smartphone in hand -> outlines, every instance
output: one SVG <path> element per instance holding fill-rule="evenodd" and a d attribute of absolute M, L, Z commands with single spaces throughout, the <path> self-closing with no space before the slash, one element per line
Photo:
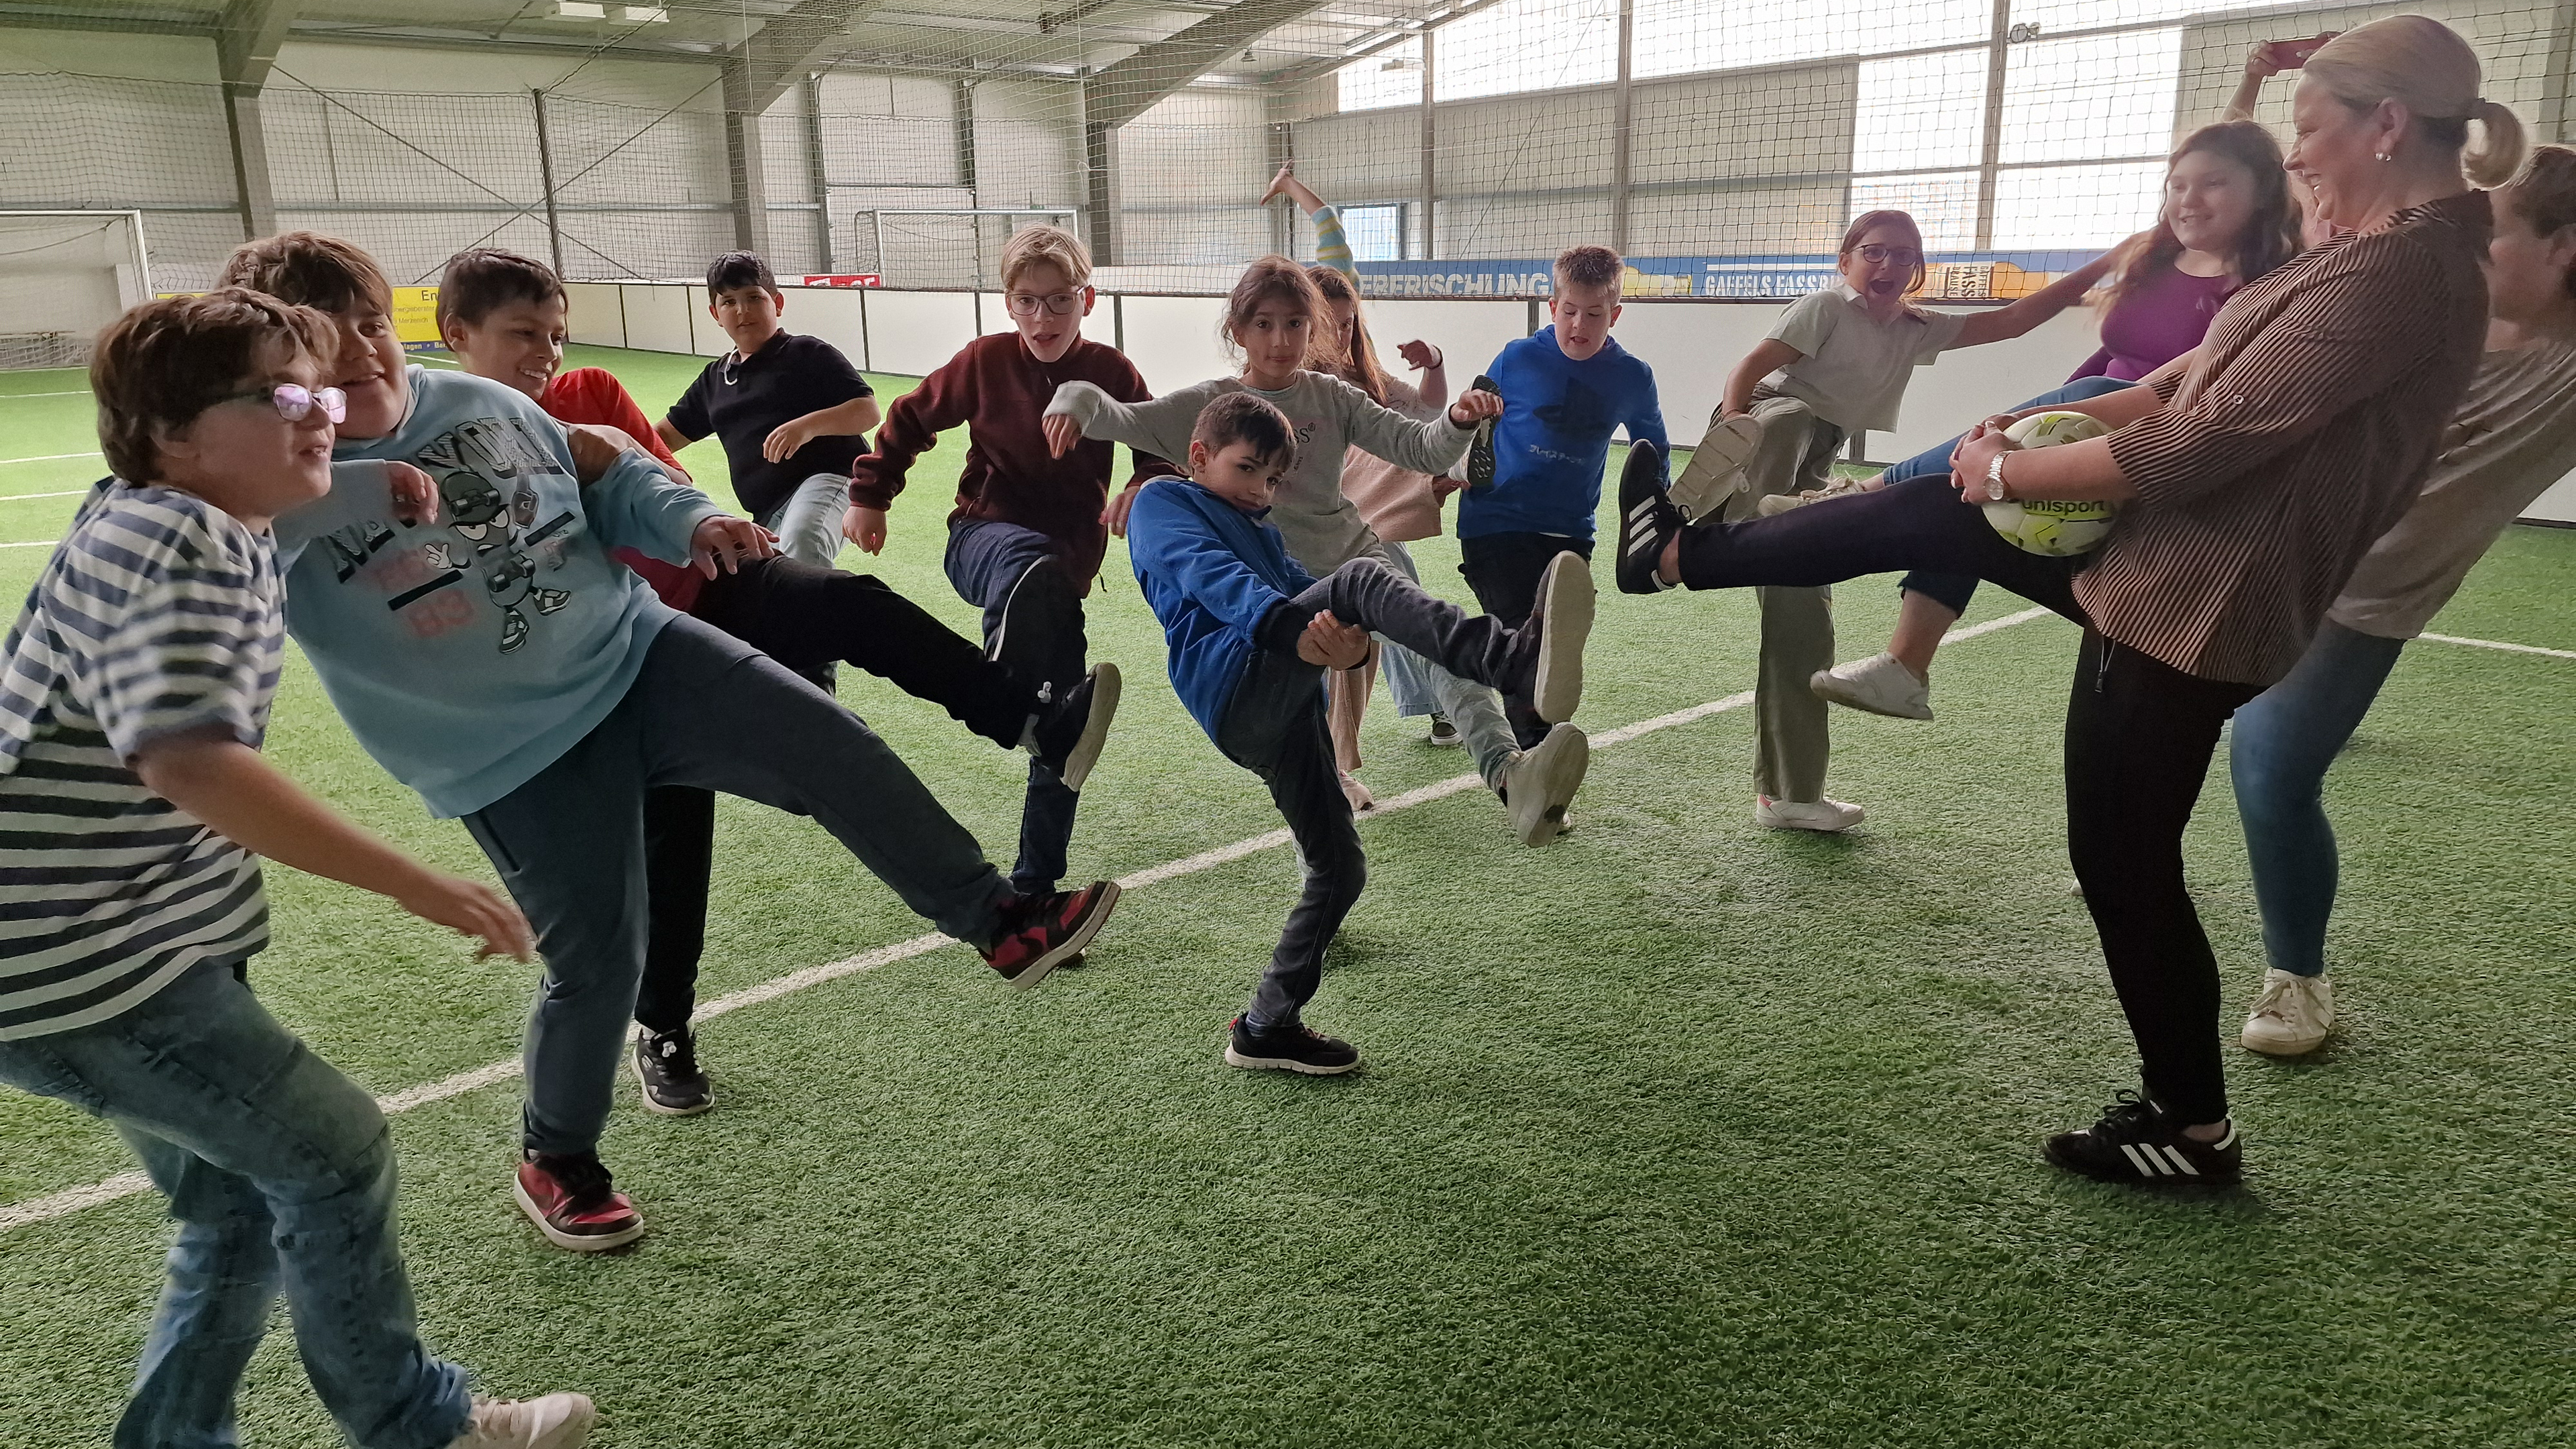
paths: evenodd
<path fill-rule="evenodd" d="M 2266 47 L 2268 57 L 2279 70 L 2295 70 L 2303 68 L 2306 61 L 2336 36 L 2337 32 L 2326 32 L 2306 39 L 2270 42 Z"/>

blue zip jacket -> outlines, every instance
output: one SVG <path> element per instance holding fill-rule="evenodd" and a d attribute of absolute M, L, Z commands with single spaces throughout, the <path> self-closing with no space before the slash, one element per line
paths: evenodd
<path fill-rule="evenodd" d="M 591 486 L 578 486 L 563 428 L 521 393 L 488 379 L 411 367 L 412 410 L 389 437 L 339 443 L 329 495 L 280 517 L 274 525 L 287 584 L 287 625 L 360 745 L 441 817 L 466 815 L 498 800 L 559 759 L 625 697 L 656 634 L 677 615 L 607 550 L 625 545 L 669 563 L 686 563 L 694 528 L 720 510 L 700 491 L 673 481 L 645 453 L 630 451 Z M 433 476 L 442 497 L 437 524 L 417 527 L 394 519 L 382 465 L 383 458 L 413 463 Z"/>
<path fill-rule="evenodd" d="M 1254 656 L 1262 650 L 1261 627 L 1272 612 L 1316 580 L 1288 554 L 1281 532 L 1261 515 L 1248 514 L 1191 480 L 1168 477 L 1148 483 L 1133 503 L 1127 528 L 1131 563 L 1141 591 L 1166 632 L 1168 673 L 1177 696 L 1214 741 L 1226 708 Z"/>
<path fill-rule="evenodd" d="M 1669 447 L 1651 368 L 1611 339 L 1591 358 L 1579 363 L 1563 354 L 1552 325 L 1529 337 L 1507 344 L 1487 370 L 1506 402 L 1505 413 L 1494 423 L 1495 482 L 1460 494 L 1457 535 L 1464 538 L 1511 532 L 1544 533 L 1589 540 L 1593 537 L 1611 433 L 1624 425 L 1632 441 L 1650 442 L 1669 457 Z"/>

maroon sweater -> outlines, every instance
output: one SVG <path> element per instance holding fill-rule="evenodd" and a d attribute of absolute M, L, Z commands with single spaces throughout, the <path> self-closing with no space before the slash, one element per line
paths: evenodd
<path fill-rule="evenodd" d="M 891 405 L 877 436 L 877 451 L 859 457 L 852 470 L 852 503 L 885 510 L 902 490 L 912 461 L 935 444 L 938 433 L 963 423 L 969 427 L 969 445 L 951 518 L 1010 522 L 1047 535 L 1086 588 L 1100 567 L 1108 541 L 1103 514 L 1113 463 L 1113 445 L 1086 439 L 1063 459 L 1051 459 L 1042 428 L 1042 413 L 1064 381 L 1090 381 L 1121 402 L 1143 402 L 1152 396 L 1130 361 L 1113 348 L 1082 338 L 1053 365 L 1037 362 L 1015 332 L 981 336 Z M 1142 480 L 1178 472 L 1164 459 L 1136 453 L 1135 478 Z"/>

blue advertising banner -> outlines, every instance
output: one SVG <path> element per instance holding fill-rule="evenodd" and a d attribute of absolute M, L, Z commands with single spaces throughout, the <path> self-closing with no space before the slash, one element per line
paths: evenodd
<path fill-rule="evenodd" d="M 1840 279 L 1833 256 L 1811 254 L 1737 257 L 1628 257 L 1626 298 L 1719 298 L 1787 300 L 1836 285 Z M 1357 263 L 1363 294 L 1372 298 L 1545 298 L 1552 292 L 1552 259 L 1365 261 Z M 1923 295 L 1928 300 L 2005 300 L 2027 294 L 2100 254 L 2092 251 L 1976 252 L 1932 262 Z"/>

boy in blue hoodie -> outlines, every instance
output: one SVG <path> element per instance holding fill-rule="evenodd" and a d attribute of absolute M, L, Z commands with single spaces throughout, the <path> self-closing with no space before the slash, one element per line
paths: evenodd
<path fill-rule="evenodd" d="M 1544 574 L 1560 553 L 1572 552 L 1589 565 L 1608 449 L 1614 430 L 1625 426 L 1631 442 L 1651 442 L 1662 457 L 1667 441 L 1652 370 L 1609 337 L 1621 311 L 1622 257 L 1604 246 L 1580 246 L 1562 253 L 1554 265 L 1549 327 L 1505 347 L 1475 385 L 1505 398 L 1504 414 L 1478 431 L 1469 451 L 1457 526 L 1464 575 L 1485 613 L 1515 627 L 1528 615 Z M 1524 751 L 1544 737 L 1547 726 L 1524 710 L 1506 709 Z"/>
<path fill-rule="evenodd" d="M 527 1091 L 516 1199 L 549 1240 L 572 1251 L 600 1251 L 640 1237 L 643 1219 L 596 1156 L 642 971 L 646 937 L 643 802 L 648 786 L 675 784 L 721 790 L 815 819 L 903 899 L 1017 985 L 1032 985 L 1096 934 L 1118 894 L 1110 881 L 1070 894 L 1024 897 L 1011 891 L 977 846 L 883 742 L 828 695 L 722 631 L 670 609 L 609 551 L 623 547 L 707 573 L 776 552 L 769 533 L 672 480 L 640 450 L 621 453 L 585 482 L 565 430 L 523 393 L 478 377 L 406 367 L 390 324 L 390 289 L 370 257 L 344 241 L 294 232 L 241 247 L 226 264 L 223 284 L 249 287 L 326 312 L 342 331 L 337 381 L 347 400 L 329 495 L 277 521 L 289 627 L 358 742 L 441 817 L 461 817 L 531 922 L 547 969 L 525 1045 Z M 407 524 L 393 509 L 393 485 L 425 468 L 439 497 L 434 522 Z"/>
<path fill-rule="evenodd" d="M 1297 452 L 1290 424 L 1277 407 L 1251 392 L 1231 392 L 1210 401 L 1194 424 L 1188 452 L 1189 479 L 1159 478 L 1137 493 L 1128 521 L 1130 557 L 1140 588 L 1166 632 L 1169 672 L 1176 692 L 1222 753 L 1262 778 L 1291 830 L 1306 874 L 1303 892 L 1248 1009 L 1231 1022 L 1225 1060 L 1232 1066 L 1325 1075 L 1353 1071 L 1361 1061 L 1352 1046 L 1303 1025 L 1301 1011 L 1319 985 L 1324 951 L 1365 884 L 1365 863 L 1352 814 L 1340 790 L 1325 718 L 1324 670 L 1363 666 L 1374 631 L 1463 678 L 1488 685 L 1561 730 L 1580 702 L 1582 652 L 1594 608 L 1591 577 L 1579 558 L 1561 553 L 1547 569 L 1520 628 L 1468 615 L 1370 557 L 1354 559 L 1319 581 L 1297 564 L 1265 515 Z M 1586 762 L 1579 738 L 1566 756 L 1578 773 Z"/>

